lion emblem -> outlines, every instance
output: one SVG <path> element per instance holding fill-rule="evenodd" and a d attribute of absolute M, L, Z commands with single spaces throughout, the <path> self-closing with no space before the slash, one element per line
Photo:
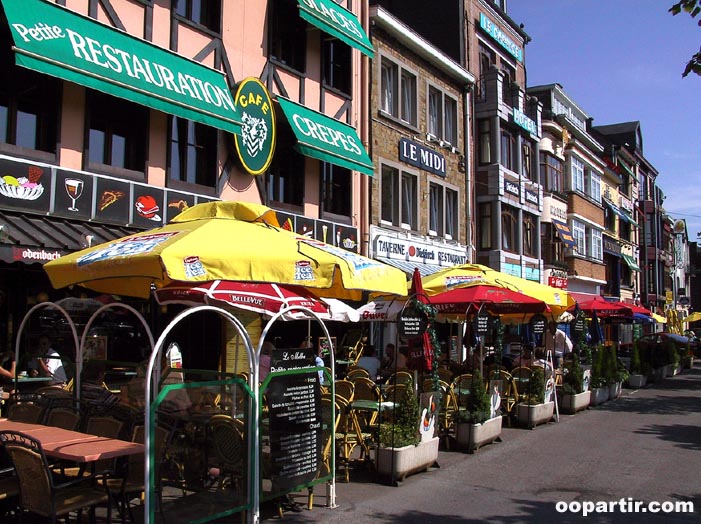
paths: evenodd
<path fill-rule="evenodd" d="M 249 155 L 254 159 L 262 150 L 268 134 L 268 130 L 266 122 L 261 118 L 255 118 L 244 112 L 242 118 L 242 134 L 243 142 Z"/>

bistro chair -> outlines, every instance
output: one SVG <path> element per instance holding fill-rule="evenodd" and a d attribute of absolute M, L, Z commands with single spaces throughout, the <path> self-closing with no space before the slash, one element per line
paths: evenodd
<path fill-rule="evenodd" d="M 48 408 L 45 420 L 45 425 L 74 431 L 78 431 L 81 424 L 81 418 L 82 414 L 80 408 L 77 403 L 66 405 L 61 404 L 56 407 L 52 407 Z"/>
<path fill-rule="evenodd" d="M 365 369 L 360 367 L 356 367 L 348 371 L 346 375 L 346 380 L 352 381 L 354 382 L 356 378 L 365 378 L 369 379 L 370 377 L 369 372 Z"/>
<path fill-rule="evenodd" d="M 414 378 L 412 373 L 408 371 L 397 371 L 388 377 L 386 383 L 390 385 L 398 385 L 402 384 L 413 383 Z"/>
<path fill-rule="evenodd" d="M 246 443 L 242 425 L 235 419 L 227 415 L 213 415 L 208 424 L 209 438 L 213 456 L 209 458 L 209 466 L 219 470 L 218 490 L 223 491 L 226 485 L 230 484 L 236 491 L 240 491 L 247 477 L 246 468 Z"/>
<path fill-rule="evenodd" d="M 336 397 L 337 396 L 341 396 L 349 405 L 354 398 L 355 386 L 353 382 L 346 380 L 339 380 L 334 383 Z"/>
<path fill-rule="evenodd" d="M 7 407 L 7 419 L 18 422 L 39 424 L 43 422 L 46 408 L 46 399 L 39 395 L 32 393 L 16 393 L 10 396 Z"/>
<path fill-rule="evenodd" d="M 75 511 L 81 516 L 83 509 L 90 508 L 91 520 L 94 521 L 95 507 L 101 504 L 107 504 L 107 523 L 111 522 L 111 509 L 110 498 L 107 491 L 96 486 L 92 478 L 86 479 L 81 478 L 74 481 L 55 485 L 46 457 L 39 441 L 20 432 L 4 431 L 0 433 L 0 439 L 3 443 L 14 464 L 20 488 L 20 508 L 48 519 L 55 524 L 58 518 L 66 516 Z"/>
<path fill-rule="evenodd" d="M 512 374 L 519 398 L 527 396 L 532 370 L 530 367 L 520 366 L 512 370 Z"/>

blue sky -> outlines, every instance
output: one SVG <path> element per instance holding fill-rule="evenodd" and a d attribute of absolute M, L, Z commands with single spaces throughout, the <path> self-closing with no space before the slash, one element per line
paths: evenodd
<path fill-rule="evenodd" d="M 522 23 L 532 40 L 526 47 L 527 86 L 555 83 L 561 84 L 568 95 L 599 125 L 638 120 L 642 125 L 644 156 L 660 172 L 657 182 L 667 196 L 663 207 L 673 219 L 686 219 L 690 241 L 695 241 L 701 230 L 701 95 L 701 76 L 691 74 L 682 80 L 681 75 L 688 60 L 701 47 L 701 29 L 695 20 L 685 13 L 674 16 L 667 12 L 674 0 L 510 0 L 508 4 L 508 15 L 517 23 Z"/>

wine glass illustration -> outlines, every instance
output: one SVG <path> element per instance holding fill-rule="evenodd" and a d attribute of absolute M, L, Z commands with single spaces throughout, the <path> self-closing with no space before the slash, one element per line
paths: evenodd
<path fill-rule="evenodd" d="M 72 199 L 72 204 L 67 210 L 74 211 L 78 211 L 78 208 L 75 207 L 77 199 L 81 196 L 83 189 L 84 184 L 83 180 L 77 179 L 65 179 L 64 183 L 68 196 Z"/>

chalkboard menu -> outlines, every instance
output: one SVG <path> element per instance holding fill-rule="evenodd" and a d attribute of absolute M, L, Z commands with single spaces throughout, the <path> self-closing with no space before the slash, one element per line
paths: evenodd
<path fill-rule="evenodd" d="M 530 321 L 530 325 L 533 333 L 539 335 L 545 334 L 545 331 L 547 320 L 545 316 L 537 314 L 539 315 L 533 315 Z"/>
<path fill-rule="evenodd" d="M 315 480 L 321 463 L 322 443 L 322 419 L 319 377 L 317 370 L 304 371 L 315 366 L 315 358 L 312 348 L 275 349 L 271 356 L 271 380 L 266 394 L 268 403 L 270 420 L 271 476 L 273 491 L 278 493 L 290 491 L 299 486 Z M 283 373 L 291 370 L 297 370 L 291 374 Z"/>
<path fill-rule="evenodd" d="M 475 315 L 473 322 L 473 330 L 476 335 L 483 335 L 488 334 L 491 323 L 491 316 L 487 311 L 483 311 Z"/>
<path fill-rule="evenodd" d="M 400 336 L 405 337 L 416 337 L 421 335 L 427 330 L 428 320 L 426 315 L 413 309 L 407 308 L 402 313 L 399 320 L 398 328 Z"/>
<path fill-rule="evenodd" d="M 572 337 L 576 342 L 583 335 L 586 329 L 586 324 L 583 315 L 579 315 L 570 322 L 570 326 Z"/>

